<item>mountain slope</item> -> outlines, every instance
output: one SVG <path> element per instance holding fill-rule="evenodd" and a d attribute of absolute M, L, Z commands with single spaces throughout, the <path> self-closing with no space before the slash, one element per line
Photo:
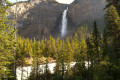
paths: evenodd
<path fill-rule="evenodd" d="M 52 35 L 53 37 L 57 37 L 60 36 L 60 32 L 61 28 L 60 23 L 61 25 L 62 15 L 63 11 L 67 8 L 67 5 L 69 8 L 67 17 L 68 19 L 68 33 L 71 33 L 75 28 L 80 26 L 84 24 L 87 24 L 91 26 L 94 18 L 98 20 L 96 21 L 99 21 L 100 28 L 103 27 L 104 21 L 103 23 L 104 13 L 103 9 L 105 5 L 105 0 L 75 0 L 72 4 L 68 5 L 66 4 L 62 4 L 58 3 L 53 0 L 30 0 L 27 2 L 22 2 L 18 3 L 18 18 L 17 22 L 18 34 L 25 37 L 29 37 L 29 38 L 33 39 L 33 38 L 38 36 L 40 38 L 44 37 L 42 36 L 49 37 L 49 35 Z M 11 6 L 12 10 L 8 12 L 10 12 L 9 19 L 13 19 L 14 14 L 15 10 L 15 5 Z"/>

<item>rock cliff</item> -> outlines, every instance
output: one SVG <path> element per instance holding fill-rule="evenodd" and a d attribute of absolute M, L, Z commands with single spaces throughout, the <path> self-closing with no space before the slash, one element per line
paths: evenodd
<path fill-rule="evenodd" d="M 68 31 L 71 32 L 78 27 L 84 24 L 87 24 L 91 26 L 94 18 L 98 21 L 99 21 L 99 27 L 102 28 L 104 23 L 104 13 L 103 9 L 105 5 L 105 0 L 76 0 L 71 4 L 69 5 L 65 4 L 61 4 L 57 2 L 54 0 L 30 0 L 26 2 L 19 2 L 18 5 L 17 9 L 18 13 L 17 26 L 18 30 L 18 34 L 25 37 L 33 38 L 38 36 L 40 38 L 44 37 L 42 36 L 48 37 L 49 35 L 53 35 L 51 36 L 56 37 L 60 35 L 60 26 L 62 18 L 62 14 L 63 12 L 66 8 L 68 6 L 69 8 L 67 18 L 68 16 Z M 10 19 L 14 19 L 15 9 L 16 5 L 14 5 L 10 8 L 13 9 L 9 11 L 10 15 L 7 17 Z"/>
<path fill-rule="evenodd" d="M 73 28 L 81 26 L 86 25 L 89 27 L 90 30 L 92 28 L 93 20 L 95 19 L 97 21 L 99 29 L 102 31 L 102 30 L 104 26 L 104 18 L 105 10 L 104 12 L 105 5 L 105 3 L 106 5 L 105 0 L 75 0 L 70 6 L 69 4 L 68 17 L 69 19 L 70 17 L 69 22 L 72 22 L 70 21 L 71 19 L 73 24 L 74 22 L 74 26 L 70 27 Z"/>

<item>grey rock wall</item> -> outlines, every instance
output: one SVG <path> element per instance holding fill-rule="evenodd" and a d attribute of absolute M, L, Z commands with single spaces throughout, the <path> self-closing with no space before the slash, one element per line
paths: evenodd
<path fill-rule="evenodd" d="M 57 3 L 55 0 L 30 0 L 27 2 L 22 2 L 18 3 L 18 18 L 17 22 L 18 34 L 19 35 L 33 39 L 33 38 L 38 36 L 41 39 L 43 36 L 48 37 L 51 35 L 54 37 L 56 37 L 60 36 L 60 32 L 61 26 L 62 15 L 63 11 L 67 8 L 67 5 L 69 8 L 67 17 L 68 19 L 68 33 L 70 33 L 78 27 L 82 26 L 83 24 L 87 24 L 91 28 L 94 18 L 98 21 L 99 21 L 99 27 L 101 30 L 104 26 L 104 13 L 103 9 L 105 6 L 105 0 L 76 0 L 71 4 L 70 5 Z M 8 17 L 10 19 L 14 19 L 15 9 L 16 5 L 14 5 L 10 8 L 13 10 L 8 10 L 10 14 Z"/>

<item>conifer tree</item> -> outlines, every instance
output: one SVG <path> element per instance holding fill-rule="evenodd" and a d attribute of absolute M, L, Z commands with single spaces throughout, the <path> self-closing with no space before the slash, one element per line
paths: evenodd
<path fill-rule="evenodd" d="M 119 23 L 120 18 L 115 7 L 112 5 L 111 5 L 106 12 L 105 17 L 106 26 L 107 40 L 108 41 L 111 52 L 110 51 L 108 55 L 109 55 L 111 65 L 109 66 L 111 66 L 110 71 L 111 72 L 110 75 L 112 75 L 114 79 L 117 79 L 115 80 L 119 79 L 119 76 L 116 75 L 120 74 L 118 71 L 119 69 L 120 71 L 119 63 L 120 65 L 119 61 L 120 63 L 120 55 L 119 57 L 120 53 L 120 21 Z"/>
<path fill-rule="evenodd" d="M 64 75 L 65 67 L 66 57 L 67 59 L 66 53 L 66 49 L 64 40 L 62 40 L 60 41 L 61 47 L 60 56 L 60 60 L 62 72 L 62 80 L 64 80 Z"/>
<path fill-rule="evenodd" d="M 14 45 L 13 47 L 14 43 L 14 31 L 15 33 L 13 26 L 11 26 L 11 23 L 13 25 L 13 21 L 7 19 L 7 11 L 6 11 L 9 7 L 10 3 L 6 0 L 7 1 L 0 0 L 0 45 L 1 43 L 0 48 L 0 76 L 1 80 L 3 77 L 3 79 L 6 78 L 11 77 L 7 75 L 11 75 L 12 76 L 10 73 L 9 67 L 11 63 L 13 60 L 13 49 Z"/>
<path fill-rule="evenodd" d="M 111 5 L 106 12 L 105 17 L 106 27 L 106 31 L 109 37 L 113 38 L 119 36 L 120 27 L 119 23 L 120 24 L 119 20 L 120 20 L 119 16 L 116 9 L 113 5 Z"/>
<path fill-rule="evenodd" d="M 119 14 L 120 16 L 120 0 L 106 0 L 107 2 L 106 8 L 108 8 L 112 5 L 114 5 L 116 7 L 117 11 Z"/>
<path fill-rule="evenodd" d="M 55 77 L 56 75 L 55 79 L 60 80 L 63 78 L 62 73 L 62 71 L 64 67 L 61 67 L 65 64 L 62 64 L 62 58 L 63 60 L 62 55 L 62 50 L 63 46 L 62 43 L 63 45 L 62 40 L 59 39 L 59 36 L 56 41 L 56 50 L 57 50 L 55 54 L 56 65 L 54 69 L 55 71 Z"/>
<path fill-rule="evenodd" d="M 70 74 L 71 76 L 70 69 L 70 64 L 74 59 L 73 55 L 74 57 L 74 51 L 70 42 L 69 38 L 67 36 L 66 43 L 66 51 L 68 52 L 65 53 L 66 57 L 67 70 L 67 72 L 66 70 L 67 74 L 68 78 Z"/>
<path fill-rule="evenodd" d="M 103 58 L 107 56 L 108 56 L 109 51 L 108 48 L 108 43 L 107 38 L 106 27 L 104 28 L 103 39 L 103 55 L 102 53 Z"/>
<path fill-rule="evenodd" d="M 37 76 L 41 75 L 38 73 L 40 73 L 39 66 L 39 59 L 41 56 L 41 52 L 42 52 L 40 48 L 40 42 L 37 36 L 37 41 L 35 42 L 36 44 L 35 43 L 36 49 L 36 54 L 35 52 L 36 61 L 37 65 L 36 63 L 37 67 L 36 71 L 37 77 L 36 75 L 36 80 L 39 80 L 39 77 Z"/>
<path fill-rule="evenodd" d="M 91 39 L 91 37 L 89 37 L 86 39 L 87 49 L 87 53 L 88 67 L 88 72 L 87 77 L 88 79 L 92 79 L 93 75 L 93 67 L 94 63 L 93 65 L 94 60 L 93 55 L 94 52 L 93 47 L 93 43 Z"/>
<path fill-rule="evenodd" d="M 57 79 L 59 75 L 60 63 L 60 55 L 59 57 L 60 53 L 60 49 L 61 51 L 60 47 L 60 43 L 59 36 L 56 41 L 56 50 L 57 50 L 54 56 L 55 56 L 56 61 L 55 74 L 57 75 Z"/>
<path fill-rule="evenodd" d="M 53 58 L 56 52 L 56 47 L 55 38 L 54 40 L 52 36 L 50 36 L 48 42 L 48 47 L 50 50 L 50 56 Z"/>
<path fill-rule="evenodd" d="M 109 42 L 110 43 L 112 44 L 112 47 L 115 53 L 114 55 L 113 53 L 114 58 L 117 58 L 114 56 L 116 56 L 120 55 L 116 53 L 119 53 L 120 50 L 119 49 L 120 37 L 119 39 L 120 33 L 120 21 L 119 23 L 120 18 L 115 7 L 114 7 L 112 4 L 108 10 L 107 10 L 105 18 L 106 24 L 106 31 Z"/>
<path fill-rule="evenodd" d="M 100 58 L 100 48 L 101 40 L 100 33 L 97 27 L 96 21 L 94 20 L 93 28 L 92 37 L 93 47 L 94 51 L 94 55 L 93 55 L 95 59 L 96 62 L 97 60 L 99 64 Z"/>
<path fill-rule="evenodd" d="M 87 52 L 88 66 L 88 78 L 93 79 L 94 79 L 94 75 L 100 76 L 96 74 L 100 73 L 98 72 L 100 71 L 96 70 L 95 66 L 96 68 L 99 64 L 101 60 L 101 56 L 100 52 L 101 46 L 101 41 L 100 32 L 98 30 L 97 25 L 95 20 L 94 19 L 93 30 L 91 36 L 87 38 L 86 42 L 87 44 Z M 91 66 L 90 64 L 91 62 Z"/>

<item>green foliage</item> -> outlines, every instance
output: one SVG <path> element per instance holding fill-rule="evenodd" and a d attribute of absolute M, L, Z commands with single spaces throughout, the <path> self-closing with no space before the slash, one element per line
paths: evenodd
<path fill-rule="evenodd" d="M 107 2 L 106 8 L 108 8 L 112 5 L 114 5 L 116 8 L 120 16 L 120 0 L 106 0 Z"/>
<path fill-rule="evenodd" d="M 107 40 L 106 40 L 108 43 L 108 48 L 111 52 L 108 53 L 110 65 L 109 66 L 109 73 L 110 71 L 109 76 L 110 76 L 115 79 L 118 80 L 116 79 L 120 79 L 120 77 L 118 76 L 120 73 L 117 71 L 120 70 L 120 65 L 119 64 L 120 58 L 119 54 L 120 56 L 120 21 L 119 23 L 120 18 L 116 9 L 116 6 L 115 8 L 112 4 L 106 12 L 105 18 L 106 24 L 106 31 L 107 35 L 105 36 L 107 36 Z"/>
<path fill-rule="evenodd" d="M 115 7 L 112 5 L 111 5 L 107 11 L 105 17 L 106 25 L 106 29 L 108 30 L 106 30 L 108 35 L 112 38 L 116 37 L 116 35 L 117 37 L 120 31 L 120 23 L 119 22 L 120 18 Z"/>
<path fill-rule="evenodd" d="M 14 40 L 14 31 L 15 33 L 14 28 L 15 27 L 11 26 L 13 23 L 13 21 L 7 19 L 7 13 L 6 9 L 10 8 L 8 7 L 9 3 L 7 0 L 5 1 L 1 1 L 0 10 L 0 78 L 7 78 L 12 76 L 8 74 L 10 73 L 10 71 L 9 67 L 14 58 L 13 55 L 13 49 L 14 45 L 13 47 L 15 41 Z M 4 5 L 5 4 L 7 5 Z"/>

